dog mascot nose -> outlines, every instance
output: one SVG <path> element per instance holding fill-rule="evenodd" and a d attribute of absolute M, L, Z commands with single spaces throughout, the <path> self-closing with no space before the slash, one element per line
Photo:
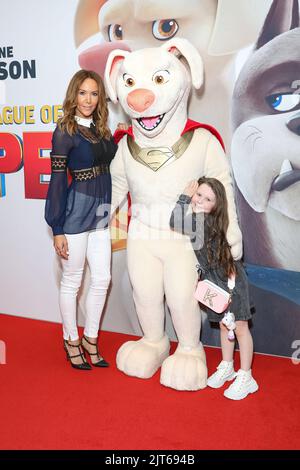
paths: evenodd
<path fill-rule="evenodd" d="M 155 96 L 153 92 L 149 90 L 145 89 L 136 89 L 128 94 L 127 98 L 127 102 L 130 108 L 136 111 L 141 113 L 142 112 L 149 108 L 154 101 L 155 100 Z"/>

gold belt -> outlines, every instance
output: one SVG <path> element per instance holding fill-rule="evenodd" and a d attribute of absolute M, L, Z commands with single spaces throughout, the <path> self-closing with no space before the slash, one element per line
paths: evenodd
<path fill-rule="evenodd" d="M 76 180 L 77 181 L 86 181 L 95 178 L 99 175 L 107 173 L 109 173 L 109 164 L 100 164 L 102 165 L 92 167 L 90 168 L 78 170 L 72 170 L 70 171 L 72 178 Z"/>

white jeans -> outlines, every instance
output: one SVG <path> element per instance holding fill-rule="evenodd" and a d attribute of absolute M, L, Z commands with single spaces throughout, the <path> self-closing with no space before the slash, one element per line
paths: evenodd
<path fill-rule="evenodd" d="M 66 234 L 68 244 L 69 256 L 68 260 L 62 259 L 62 275 L 59 300 L 63 324 L 63 336 L 65 340 L 76 340 L 79 338 L 76 318 L 77 294 L 81 284 L 85 262 L 86 258 L 91 272 L 91 279 L 86 301 L 86 319 L 84 333 L 87 337 L 95 338 L 98 336 L 99 324 L 106 298 L 107 292 L 111 277 L 110 271 L 111 253 L 111 247 L 110 232 L 108 228 L 104 230 L 97 230 L 75 234 Z"/>

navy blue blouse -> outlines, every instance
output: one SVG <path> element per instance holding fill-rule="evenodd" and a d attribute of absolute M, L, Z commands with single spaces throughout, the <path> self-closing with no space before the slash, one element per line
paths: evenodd
<path fill-rule="evenodd" d="M 52 170 L 45 208 L 45 219 L 52 229 L 54 235 L 65 234 L 74 234 L 96 229 L 107 228 L 110 215 L 111 193 L 111 177 L 109 171 L 109 165 L 117 150 L 117 146 L 112 137 L 108 140 L 100 137 L 97 133 L 94 126 L 88 127 L 78 124 L 78 130 L 74 135 L 70 135 L 66 132 L 62 132 L 57 126 L 53 134 L 52 141 L 51 164 Z M 72 183 L 68 186 L 67 168 L 72 176 Z"/>

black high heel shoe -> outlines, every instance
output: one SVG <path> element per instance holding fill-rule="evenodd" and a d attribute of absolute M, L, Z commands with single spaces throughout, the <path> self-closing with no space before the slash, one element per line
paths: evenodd
<path fill-rule="evenodd" d="M 99 367 L 109 367 L 109 363 L 99 354 L 98 345 L 97 343 L 92 343 L 87 339 L 85 335 L 83 335 L 81 342 L 81 344 L 84 350 L 91 356 L 97 356 L 99 360 L 95 363 L 92 362 L 92 359 L 91 362 L 92 366 Z M 96 348 L 96 352 L 95 353 L 91 353 L 84 345 L 82 341 L 82 340 L 86 341 L 88 344 Z"/>
<path fill-rule="evenodd" d="M 81 349 L 81 344 L 75 345 L 69 343 L 68 340 L 64 340 L 64 348 L 66 352 L 68 362 L 69 360 L 70 362 L 72 367 L 76 369 L 83 370 L 91 370 L 92 368 L 88 362 L 87 362 Z M 73 355 L 71 356 L 68 350 L 67 346 L 73 348 L 78 348 L 79 352 L 79 354 Z M 72 363 L 72 359 L 77 357 L 81 357 L 82 362 L 78 364 L 73 362 Z"/>

